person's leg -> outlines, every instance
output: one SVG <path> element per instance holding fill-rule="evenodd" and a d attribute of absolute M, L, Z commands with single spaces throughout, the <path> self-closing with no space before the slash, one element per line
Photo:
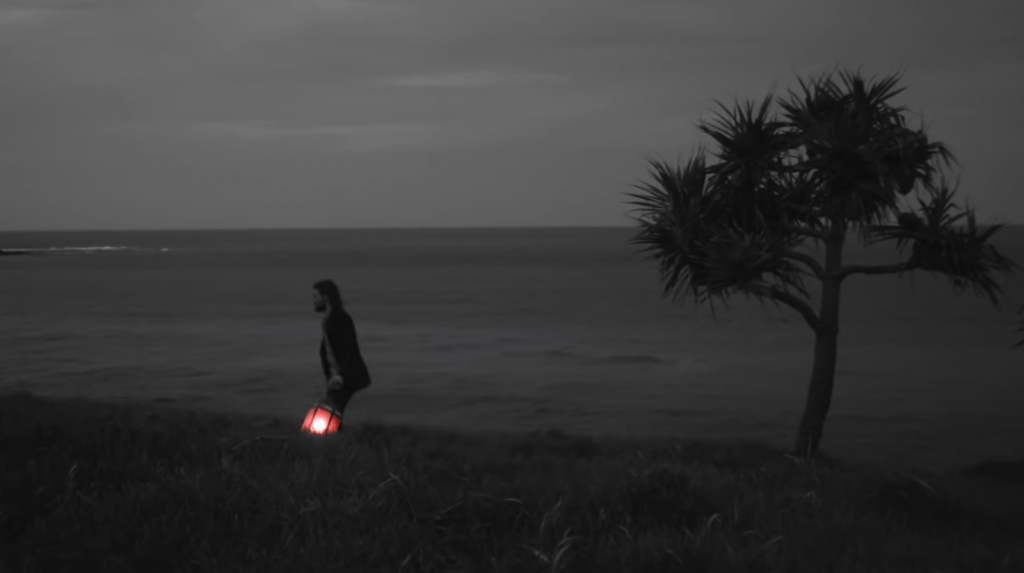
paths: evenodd
<path fill-rule="evenodd" d="M 339 415 L 343 416 L 348 404 L 356 392 L 366 387 L 366 385 L 357 384 L 349 380 L 345 380 L 341 385 L 330 388 L 327 393 L 328 402 L 332 405 Z"/>
<path fill-rule="evenodd" d="M 354 393 L 352 389 L 346 385 L 343 385 L 339 388 L 329 389 L 327 393 L 328 402 L 339 414 L 343 414 Z"/>

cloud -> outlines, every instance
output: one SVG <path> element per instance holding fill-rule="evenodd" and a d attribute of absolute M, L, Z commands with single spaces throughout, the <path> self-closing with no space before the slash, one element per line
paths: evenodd
<path fill-rule="evenodd" d="M 261 44 L 281 42 L 305 43 L 307 34 L 316 30 L 329 29 L 339 36 L 335 38 L 336 43 L 355 31 L 371 27 L 377 30 L 381 24 L 415 12 L 415 6 L 368 0 L 198 0 L 189 3 L 190 19 L 196 23 L 206 41 L 224 50 L 248 49 Z"/>
<path fill-rule="evenodd" d="M 863 65 L 869 74 L 907 69 L 907 105 L 923 114 L 973 169 L 976 186 L 1008 189 L 1015 176 L 1013 133 L 1021 131 L 1013 111 L 1022 92 L 1019 24 L 1008 16 L 1015 0 L 989 0 L 995 8 L 980 10 L 965 2 L 856 0 L 641 0 L 523 0 L 500 2 L 455 0 L 0 0 L 0 159 L 20 170 L 0 170 L 0 184 L 42 193 L 63 176 L 69 188 L 106 189 L 123 156 L 137 153 L 132 173 L 141 179 L 188 162 L 210 167 L 183 175 L 200 183 L 211 173 L 247 171 L 263 181 L 295 172 L 311 181 L 353 158 L 346 176 L 371 182 L 395 157 L 435 173 L 438 188 L 449 189 L 446 178 L 469 182 L 488 165 L 518 174 L 518 156 L 545 164 L 553 181 L 588 169 L 596 180 L 612 180 L 648 155 L 685 154 L 700 138 L 692 122 L 714 108 L 712 100 L 762 96 L 776 81 L 780 92 L 795 85 L 796 75 L 821 71 L 836 64 Z"/>
<path fill-rule="evenodd" d="M 432 141 L 439 128 L 437 124 L 421 123 L 369 124 L 363 125 L 299 125 L 268 122 L 210 121 L 189 124 L 188 129 L 194 133 L 256 142 L 286 139 L 295 140 L 310 140 L 332 144 L 340 143 L 345 149 L 358 150 L 389 150 L 426 145 Z"/>
<path fill-rule="evenodd" d="M 23 26 L 42 22 L 60 14 L 61 10 L 46 8 L 30 8 L 20 7 L 8 8 L 0 7 L 0 30 L 6 31 L 17 26 Z"/>
<path fill-rule="evenodd" d="M 462 71 L 431 74 L 417 74 L 393 77 L 376 80 L 370 83 L 378 85 L 405 88 L 449 88 L 453 89 L 468 88 L 481 88 L 522 85 L 557 82 L 564 80 L 563 76 L 547 74 L 505 73 L 493 71 Z"/>

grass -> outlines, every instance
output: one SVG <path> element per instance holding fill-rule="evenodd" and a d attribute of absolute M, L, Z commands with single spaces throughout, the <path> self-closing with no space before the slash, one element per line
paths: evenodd
<path fill-rule="evenodd" d="M 594 440 L 551 432 L 526 435 L 468 434 L 431 429 L 365 424 L 326 438 L 298 434 L 299 414 L 289 421 L 194 412 L 156 406 L 108 404 L 13 394 L 0 396 L 0 571 L 391 572 L 817 572 L 1024 572 L 1024 514 L 983 512 L 958 502 L 954 480 L 938 476 L 904 474 L 847 465 L 824 454 L 813 463 L 800 462 L 770 447 L 755 444 L 667 441 Z"/>

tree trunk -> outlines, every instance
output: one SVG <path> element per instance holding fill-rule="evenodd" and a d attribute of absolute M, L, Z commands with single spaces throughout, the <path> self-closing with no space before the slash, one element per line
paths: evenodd
<path fill-rule="evenodd" d="M 815 457 L 823 432 L 823 427 L 831 402 L 834 383 L 837 349 L 837 331 L 828 332 L 823 327 L 817 334 L 813 367 L 803 415 L 799 426 L 795 449 L 795 456 L 809 459 Z"/>
<path fill-rule="evenodd" d="M 816 335 L 813 366 L 803 415 L 800 423 L 794 452 L 797 457 L 811 459 L 817 452 L 822 435 L 824 423 L 831 404 L 836 366 L 838 325 L 841 281 L 836 277 L 842 262 L 842 250 L 846 232 L 843 228 L 842 234 L 834 233 L 826 243 L 825 276 L 823 280 L 822 297 L 819 315 L 819 324 Z"/>

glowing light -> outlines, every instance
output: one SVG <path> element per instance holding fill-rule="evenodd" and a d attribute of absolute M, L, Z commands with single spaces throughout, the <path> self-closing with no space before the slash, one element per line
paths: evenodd
<path fill-rule="evenodd" d="M 309 410 L 301 427 L 303 431 L 314 434 L 326 434 L 336 432 L 340 430 L 342 422 L 342 418 L 340 414 L 330 406 L 326 404 L 317 403 Z"/>

